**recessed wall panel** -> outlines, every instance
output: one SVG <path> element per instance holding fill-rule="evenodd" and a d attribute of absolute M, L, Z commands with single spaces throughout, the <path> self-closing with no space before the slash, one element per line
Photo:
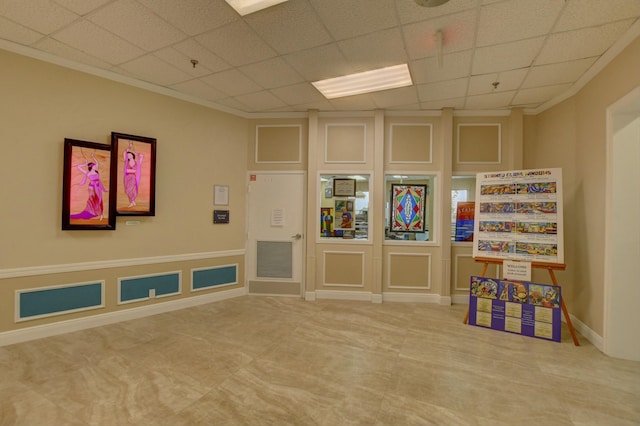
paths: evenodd
<path fill-rule="evenodd" d="M 388 262 L 389 267 L 388 286 L 391 289 L 430 289 L 431 263 L 431 255 L 423 253 L 389 253 Z"/>
<path fill-rule="evenodd" d="M 458 124 L 457 130 L 456 157 L 457 164 L 500 164 L 501 160 L 501 125 L 498 123 L 488 123 L 484 124 Z"/>
<path fill-rule="evenodd" d="M 390 128 L 390 163 L 432 163 L 432 126 L 429 124 L 392 124 Z"/>
<path fill-rule="evenodd" d="M 300 163 L 302 156 L 301 126 L 295 125 L 288 126 L 256 126 L 256 163 Z"/>
<path fill-rule="evenodd" d="M 325 157 L 325 162 L 330 163 L 365 163 L 366 159 L 366 126 L 363 124 L 326 124 Z"/>
<path fill-rule="evenodd" d="M 326 251 L 323 254 L 323 270 L 324 280 L 323 284 L 326 286 L 364 287 L 364 252 L 348 252 Z"/>
<path fill-rule="evenodd" d="M 216 287 L 238 284 L 238 264 L 233 265 L 228 265 L 205 268 L 192 269 L 192 277 L 191 281 L 192 291 L 196 291 Z"/>
<path fill-rule="evenodd" d="M 181 272 L 178 271 L 164 273 L 122 278 L 118 279 L 118 304 L 133 302 L 158 297 L 169 296 L 181 293 Z"/>

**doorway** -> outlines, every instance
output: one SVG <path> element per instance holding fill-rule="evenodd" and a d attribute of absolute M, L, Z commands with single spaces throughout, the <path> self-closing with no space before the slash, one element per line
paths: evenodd
<path fill-rule="evenodd" d="M 292 296 L 302 297 L 303 293 L 304 232 L 305 204 L 305 174 L 301 172 L 283 173 L 256 172 L 249 175 L 248 197 L 247 278 L 249 294 Z"/>
<path fill-rule="evenodd" d="M 640 180 L 640 105 L 640 86 L 607 109 L 607 153 L 605 229 L 605 291 L 603 349 L 604 353 L 613 357 L 640 361 L 640 333 L 628 331 L 635 325 L 640 323 L 640 312 L 637 308 L 637 301 L 640 297 L 640 287 L 637 283 L 637 279 L 640 275 L 640 224 L 640 192 L 637 187 Z"/>

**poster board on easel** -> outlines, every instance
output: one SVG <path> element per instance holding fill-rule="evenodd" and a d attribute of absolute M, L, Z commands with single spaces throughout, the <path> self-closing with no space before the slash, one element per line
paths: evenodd
<path fill-rule="evenodd" d="M 485 263 L 480 277 L 484 277 L 489 264 L 501 264 L 506 261 L 530 262 L 533 267 L 547 269 L 554 285 L 560 295 L 560 288 L 555 277 L 554 270 L 564 270 L 563 215 L 562 172 L 560 168 L 547 168 L 498 172 L 478 173 L 476 177 L 476 199 L 474 229 L 473 256 L 475 261 Z M 560 298 L 560 304 L 575 345 L 579 343 L 563 298 Z M 556 308 L 551 322 L 547 321 L 554 329 L 559 327 L 559 312 Z M 550 338 L 559 341 L 555 336 L 560 334 L 554 330 Z M 470 312 L 468 308 L 464 322 L 468 323 Z M 476 314 L 478 306 L 471 306 Z"/>
<path fill-rule="evenodd" d="M 559 168 L 537 169 L 478 173 L 476 177 L 476 188 L 473 257 L 500 260 L 515 260 L 556 264 L 564 264 L 562 172 Z"/>

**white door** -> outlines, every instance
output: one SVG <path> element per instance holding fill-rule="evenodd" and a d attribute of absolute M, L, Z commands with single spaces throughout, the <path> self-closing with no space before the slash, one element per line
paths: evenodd
<path fill-rule="evenodd" d="M 288 295 L 301 297 L 303 293 L 304 225 L 305 175 L 301 173 L 276 173 L 257 172 L 249 174 L 248 200 L 247 279 L 250 294 Z"/>

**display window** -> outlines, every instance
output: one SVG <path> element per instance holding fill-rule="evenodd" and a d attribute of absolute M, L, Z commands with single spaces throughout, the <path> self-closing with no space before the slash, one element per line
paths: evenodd
<path fill-rule="evenodd" d="M 351 175 L 321 174 L 320 179 L 320 201 L 319 224 L 319 234 L 322 239 L 368 239 L 369 201 L 369 175 Z"/>

